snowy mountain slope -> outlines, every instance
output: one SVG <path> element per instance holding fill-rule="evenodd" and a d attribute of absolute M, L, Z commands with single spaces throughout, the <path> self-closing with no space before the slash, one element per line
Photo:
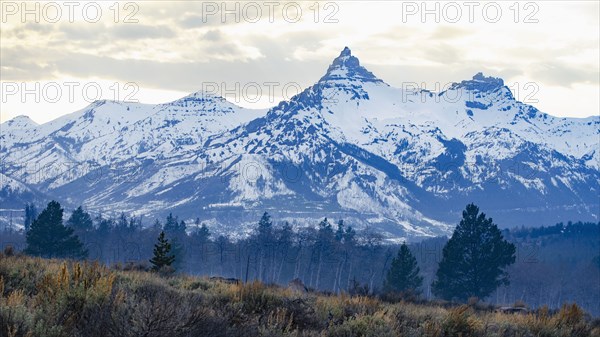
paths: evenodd
<path fill-rule="evenodd" d="M 103 100 L 95 102 L 86 108 L 39 126 L 30 125 L 25 129 L 15 129 L 9 121 L 3 124 L 2 141 L 0 151 L 1 158 L 6 164 L 4 172 L 25 182 L 51 189 L 86 175 L 97 175 L 101 166 L 113 166 L 123 160 L 146 157 L 161 157 L 175 153 L 182 147 L 193 145 L 199 146 L 205 137 L 211 134 L 224 131 L 263 114 L 265 110 L 251 110 L 238 107 L 219 97 L 201 93 L 196 93 L 172 102 L 158 105 L 117 102 Z"/>
<path fill-rule="evenodd" d="M 598 118 L 590 118 L 585 121 L 554 118 L 516 101 L 500 79 L 488 78 L 478 73 L 472 80 L 455 85 L 451 90 L 464 92 L 459 94 L 446 92 L 439 94 L 462 98 L 452 103 L 422 100 L 422 96 L 433 98 L 428 92 L 406 93 L 389 86 L 366 71 L 345 49 L 317 84 L 292 99 L 269 111 L 266 117 L 252 122 L 229 134 L 217 135 L 208 142 L 207 156 L 228 160 L 249 153 L 269 158 L 279 166 L 309 167 L 309 171 L 302 170 L 311 184 L 310 191 L 336 199 L 338 207 L 364 212 L 376 212 L 401 224 L 403 216 L 419 228 L 424 226 L 415 219 L 423 219 L 423 213 L 451 221 L 442 205 L 460 209 L 467 201 L 480 200 L 483 205 L 512 211 L 516 215 L 509 220 L 518 218 L 516 209 L 530 208 L 543 209 L 550 207 L 575 208 L 577 216 L 597 216 L 593 206 L 598 189 L 598 167 L 589 167 L 578 148 L 566 146 L 570 141 L 554 135 L 545 136 L 558 125 L 568 124 L 580 129 L 581 142 L 591 144 L 598 135 Z M 236 195 L 248 196 L 247 188 L 231 184 L 227 187 Z M 283 178 L 280 182 L 282 194 L 294 189 L 295 182 L 286 182 Z M 324 163 L 331 170 L 330 176 L 318 175 L 318 167 Z M 390 209 L 399 210 L 395 215 Z M 422 189 L 433 194 L 428 196 Z M 261 195 L 255 191 L 250 195 Z M 349 195 L 354 202 L 347 201 Z"/>
<path fill-rule="evenodd" d="M 360 65 L 347 47 L 316 83 L 288 101 L 282 102 L 268 111 L 242 109 L 219 97 L 196 93 L 166 104 L 150 105 L 103 101 L 97 102 L 83 110 L 39 126 L 22 118 L 2 124 L 0 159 L 7 164 L 3 174 L 75 205 L 82 203 L 94 210 L 127 211 L 156 217 L 169 211 L 191 218 L 199 217 L 221 225 L 224 232 L 240 232 L 264 210 L 300 225 L 314 224 L 324 216 L 344 218 L 360 226 L 374 226 L 393 238 L 447 234 L 465 203 L 475 201 L 502 225 L 542 224 L 571 219 L 597 219 L 598 215 L 600 118 L 596 116 L 583 119 L 553 117 L 515 99 L 501 79 L 476 74 L 472 79 L 456 83 L 444 92 L 406 91 L 390 86 Z"/>
<path fill-rule="evenodd" d="M 1 124 L 0 125 L 0 129 L 5 130 L 6 133 L 2 132 L 5 134 L 11 133 L 11 139 L 21 139 L 23 136 L 18 133 L 24 133 L 28 130 L 31 130 L 39 125 L 36 123 L 27 116 L 22 115 L 14 118 Z"/>
<path fill-rule="evenodd" d="M 21 209 L 25 204 L 30 202 L 39 203 L 44 202 L 48 197 L 48 196 L 24 184 L 1 173 L 0 174 L 0 201 L 1 199 L 0 209 Z"/>

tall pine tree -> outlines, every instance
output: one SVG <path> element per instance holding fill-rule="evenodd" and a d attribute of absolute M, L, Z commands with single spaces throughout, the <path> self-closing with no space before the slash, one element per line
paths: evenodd
<path fill-rule="evenodd" d="M 344 237 L 345 231 L 344 226 L 345 228 L 344 222 L 341 218 L 338 222 L 337 227 L 337 229 L 335 233 L 335 238 L 337 242 L 342 242 Z"/>
<path fill-rule="evenodd" d="M 173 216 L 173 214 L 169 213 L 168 217 L 167 215 L 166 221 L 163 228 L 165 232 L 171 236 L 176 235 L 184 234 L 185 236 L 186 227 L 187 227 L 184 221 L 179 221 L 177 216 Z"/>
<path fill-rule="evenodd" d="M 80 233 L 83 234 L 93 229 L 93 222 L 91 217 L 88 213 L 83 210 L 80 205 L 76 210 L 73 211 L 69 219 L 67 220 L 66 225 L 74 229 L 76 233 Z"/>
<path fill-rule="evenodd" d="M 74 230 L 63 225 L 63 210 L 58 202 L 52 200 L 33 222 L 30 229 L 26 235 L 27 247 L 24 252 L 27 254 L 45 257 L 70 258 L 81 259 L 87 257 L 87 252 L 77 236 L 73 234 Z"/>
<path fill-rule="evenodd" d="M 384 287 L 386 291 L 393 292 L 403 292 L 418 293 L 418 289 L 422 286 L 423 278 L 419 275 L 420 271 L 416 259 L 404 242 L 400 248 L 396 257 L 392 260 L 391 267 L 386 276 Z"/>
<path fill-rule="evenodd" d="M 272 271 L 273 265 L 273 252 L 275 247 L 273 231 L 273 224 L 270 215 L 265 211 L 258 223 L 256 230 L 256 245 L 253 249 L 257 255 L 258 261 L 258 279 L 265 282 L 272 282 L 272 280 L 268 278 L 273 275 Z"/>
<path fill-rule="evenodd" d="M 499 286 L 509 282 L 508 275 L 503 269 L 515 262 L 516 247 L 504 239 L 496 224 L 483 213 L 479 213 L 479 208 L 473 204 L 469 204 L 463 212 L 463 217 L 452 236 L 443 249 L 443 255 L 432 288 L 435 295 L 444 299 L 464 301 L 471 297 L 485 298 Z"/>
<path fill-rule="evenodd" d="M 259 240 L 259 244 L 267 245 L 271 243 L 273 238 L 273 226 L 270 215 L 265 211 L 258 223 L 257 232 Z"/>
<path fill-rule="evenodd" d="M 32 203 L 27 203 L 25 206 L 25 212 L 24 227 L 26 232 L 30 230 L 31 225 L 37 216 L 38 216 L 36 206 Z"/>
<path fill-rule="evenodd" d="M 199 228 L 192 232 L 191 236 L 194 242 L 198 243 L 200 245 L 205 244 L 209 239 L 211 234 L 209 229 L 206 224 L 202 224 Z"/>
<path fill-rule="evenodd" d="M 161 231 L 153 250 L 153 258 L 149 260 L 153 265 L 152 269 L 155 271 L 159 271 L 164 267 L 172 266 L 171 265 L 175 260 L 175 256 L 171 254 L 171 245 L 169 241 L 166 237 L 164 231 Z"/>
<path fill-rule="evenodd" d="M 171 245 L 171 252 L 175 257 L 175 261 L 172 266 L 176 269 L 181 269 L 184 265 L 186 254 L 187 254 L 185 248 L 184 244 L 187 237 L 186 231 L 187 226 L 184 220 L 179 221 L 179 218 L 171 213 L 170 212 L 166 219 L 166 221 L 163 227 L 165 234 L 169 237 Z"/>

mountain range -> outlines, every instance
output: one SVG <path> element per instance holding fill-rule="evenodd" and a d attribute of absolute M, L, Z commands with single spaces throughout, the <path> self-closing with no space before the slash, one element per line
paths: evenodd
<path fill-rule="evenodd" d="M 363 67 L 346 47 L 315 84 L 271 109 L 244 109 L 216 95 L 198 92 L 169 103 L 154 105 L 101 100 L 83 109 L 40 125 L 23 115 L 0 124 L 0 200 L 4 208 L 22 208 L 27 201 L 45 202 L 53 197 L 71 207 L 82 205 L 93 212 L 143 215 L 146 220 L 172 212 L 189 221 L 198 218 L 208 224 L 214 232 L 240 236 L 250 231 L 264 210 L 297 226 L 316 225 L 321 218 L 340 219 L 359 228 L 370 227 L 392 240 L 450 234 L 467 202 L 475 202 L 501 226 L 546 225 L 568 220 L 598 221 L 600 202 L 600 117 L 578 118 L 556 118 L 516 99 L 503 80 L 479 73 L 440 92 L 394 88 Z"/>

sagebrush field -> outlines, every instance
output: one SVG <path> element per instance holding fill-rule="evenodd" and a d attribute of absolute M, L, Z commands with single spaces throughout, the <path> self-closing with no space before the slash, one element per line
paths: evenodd
<path fill-rule="evenodd" d="M 330 295 L 256 283 L 239 284 L 182 275 L 170 276 L 119 267 L 111 268 L 95 263 L 84 263 L 65 260 L 35 258 L 9 254 L 0 254 L 0 336 L 209 336 L 469 336 L 600 336 L 600 320 L 593 320 L 575 304 L 565 304 L 561 310 L 552 312 L 544 308 L 524 314 L 507 314 L 498 312 L 492 307 L 473 302 L 469 305 L 454 306 L 448 303 L 414 303 L 405 301 L 389 302 L 370 296 Z"/>

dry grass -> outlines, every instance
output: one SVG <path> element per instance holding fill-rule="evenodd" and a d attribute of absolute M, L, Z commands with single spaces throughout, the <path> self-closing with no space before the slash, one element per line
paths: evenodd
<path fill-rule="evenodd" d="M 293 337 L 312 336 L 412 336 L 416 337 L 469 336 L 530 336 L 534 337 L 600 336 L 600 323 L 594 322 L 575 304 L 566 305 L 556 314 L 544 309 L 525 315 L 500 313 L 482 310 L 476 305 L 449 307 L 429 303 L 421 304 L 402 302 L 390 304 L 369 296 L 328 296 L 314 293 L 300 294 L 290 290 L 255 282 L 244 284 L 231 284 L 187 276 L 164 277 L 139 270 L 112 270 L 98 264 L 0 255 L 0 337 L 77 336 L 285 336 Z"/>

